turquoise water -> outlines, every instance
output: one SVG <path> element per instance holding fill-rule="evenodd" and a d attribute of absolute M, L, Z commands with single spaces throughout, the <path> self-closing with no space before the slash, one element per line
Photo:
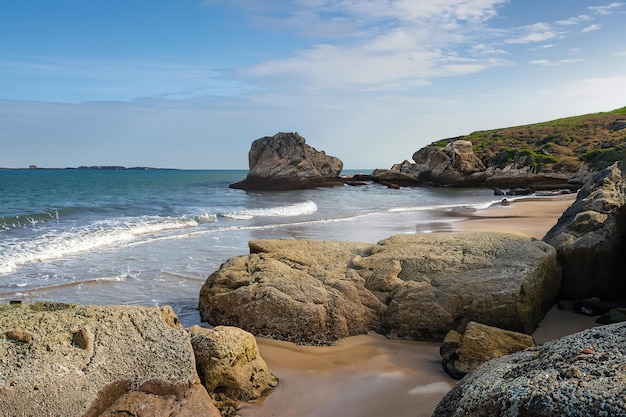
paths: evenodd
<path fill-rule="evenodd" d="M 394 190 L 376 184 L 281 192 L 250 192 L 231 189 L 227 186 L 244 178 L 247 171 L 185 170 L 0 170 L 0 302 L 47 300 L 95 304 L 172 305 L 183 320 L 194 318 L 199 290 L 206 277 L 230 257 L 248 252 L 247 242 L 252 239 L 272 238 L 349 240 L 373 243 L 394 234 L 428 232 L 449 224 L 445 211 L 486 207 L 496 201 L 492 191 L 485 189 L 405 188 Z"/>

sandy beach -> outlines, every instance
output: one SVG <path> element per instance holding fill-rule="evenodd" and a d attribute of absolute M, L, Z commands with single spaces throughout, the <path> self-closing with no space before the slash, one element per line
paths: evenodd
<path fill-rule="evenodd" d="M 322 417 L 339 415 L 353 417 L 386 415 L 397 417 L 430 416 L 439 401 L 457 383 L 441 369 L 438 343 L 394 341 L 376 334 L 368 334 L 345 339 L 329 347 L 298 346 L 285 342 L 257 339 L 260 351 L 272 371 L 280 380 L 279 386 L 265 400 L 245 405 L 238 412 L 243 417 Z M 575 199 L 575 194 L 515 200 L 506 206 L 500 205 L 469 214 L 463 214 L 467 219 L 451 222 L 454 231 L 493 231 L 518 233 L 541 239 Z M 553 308 L 533 335 L 538 344 L 596 325 L 593 318 Z M 450 231 L 449 225 L 441 230 Z"/>

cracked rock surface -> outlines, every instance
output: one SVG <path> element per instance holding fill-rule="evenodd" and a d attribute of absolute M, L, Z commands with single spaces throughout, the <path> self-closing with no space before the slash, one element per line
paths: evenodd
<path fill-rule="evenodd" d="M 192 348 L 188 335 L 177 322 L 176 316 L 169 307 L 109 306 L 105 307 L 39 302 L 34 304 L 0 305 L 0 381 L 0 415 L 23 416 L 33 415 L 78 416 L 121 415 L 139 405 L 130 401 L 133 397 L 142 396 L 144 414 L 132 414 L 157 416 L 174 414 L 178 415 L 219 416 L 218 412 L 199 380 Z M 186 402 L 200 407 L 187 415 L 184 411 Z M 145 414 L 152 407 L 152 414 Z"/>
<path fill-rule="evenodd" d="M 477 417 L 506 416 L 543 417 L 572 416 L 626 416 L 626 403 L 623 398 L 626 387 L 626 345 L 624 341 L 626 334 L 626 322 L 591 329 L 485 363 L 463 379 L 442 399 L 432 417 L 472 416 Z"/>
<path fill-rule="evenodd" d="M 471 320 L 513 331 L 531 333 L 555 301 L 559 290 L 560 276 L 554 248 L 540 241 L 516 235 L 497 233 L 451 233 L 447 234 L 422 234 L 393 236 L 374 245 L 365 243 L 295 240 L 258 240 L 249 242 L 251 254 L 231 258 L 207 279 L 200 292 L 199 309 L 203 320 L 213 325 L 237 326 L 256 335 L 306 344 L 327 344 L 341 338 L 374 330 L 391 338 L 442 341 L 449 330 L 465 325 Z"/>

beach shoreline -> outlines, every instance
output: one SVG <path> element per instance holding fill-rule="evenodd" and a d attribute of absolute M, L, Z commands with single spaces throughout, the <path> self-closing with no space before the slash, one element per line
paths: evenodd
<path fill-rule="evenodd" d="M 386 415 L 398 417 L 430 416 L 441 399 L 457 383 L 442 370 L 438 343 L 391 340 L 374 333 L 342 339 L 332 346 L 322 347 L 300 346 L 285 342 L 257 338 L 260 354 L 280 380 L 279 386 L 263 400 L 243 405 L 239 412 L 242 417 L 296 416 L 303 417 Z M 473 232 L 484 231 L 518 233 L 540 240 L 555 223 L 562 214 L 576 199 L 575 193 L 554 196 L 522 198 L 474 212 L 448 213 L 452 221 L 442 227 L 434 227 L 432 232 Z M 539 344 L 594 326 L 594 318 L 556 309 L 554 306 L 533 335 Z"/>

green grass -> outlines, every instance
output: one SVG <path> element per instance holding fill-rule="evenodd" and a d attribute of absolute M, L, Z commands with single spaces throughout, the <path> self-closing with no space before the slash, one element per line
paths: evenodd
<path fill-rule="evenodd" d="M 601 168 L 615 161 L 623 158 L 626 147 L 626 106 L 613 111 L 575 116 L 540 123 L 490 130 L 476 131 L 457 139 L 472 141 L 474 151 L 486 166 L 500 166 L 504 164 L 514 162 L 520 166 L 528 166 L 537 172 L 565 171 L 574 173 L 584 161 L 591 164 L 593 168 Z M 453 138 L 436 141 L 433 145 L 441 147 L 446 146 Z"/>

